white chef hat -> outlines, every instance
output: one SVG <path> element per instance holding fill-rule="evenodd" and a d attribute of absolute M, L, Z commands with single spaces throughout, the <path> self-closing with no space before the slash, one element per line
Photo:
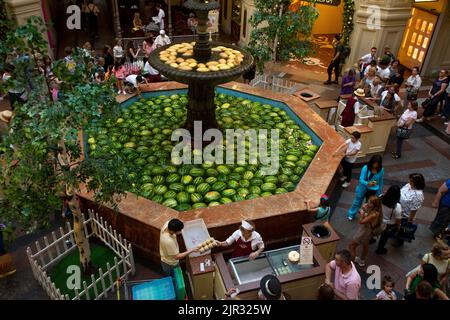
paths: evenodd
<path fill-rule="evenodd" d="M 242 228 L 249 231 L 253 231 L 254 229 L 254 228 L 250 223 L 245 220 L 242 220 L 241 225 Z"/>
<path fill-rule="evenodd" d="M 165 30 L 160 30 L 160 35 L 165 35 Z"/>

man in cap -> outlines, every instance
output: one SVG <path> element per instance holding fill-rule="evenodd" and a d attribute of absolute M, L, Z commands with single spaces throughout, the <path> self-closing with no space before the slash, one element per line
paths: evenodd
<path fill-rule="evenodd" d="M 255 226 L 253 222 L 242 219 L 240 228 L 233 233 L 227 240 L 219 243 L 220 246 L 226 247 L 231 246 L 234 242 L 234 250 L 232 256 L 234 258 L 244 256 L 248 256 L 249 260 L 253 260 L 257 257 L 263 252 L 264 248 L 264 243 L 260 234 L 255 231 Z"/>
<path fill-rule="evenodd" d="M 156 38 L 154 42 L 155 47 L 157 48 L 170 44 L 171 42 L 170 38 L 167 36 L 164 30 L 160 30 L 159 34 Z"/>
<path fill-rule="evenodd" d="M 258 292 L 258 300 L 286 300 L 286 299 L 283 293 L 281 284 L 279 280 L 276 276 L 270 274 L 264 276 L 260 281 L 260 289 Z M 235 299 L 239 293 L 239 290 L 235 288 L 231 288 L 225 295 L 225 299 Z"/>

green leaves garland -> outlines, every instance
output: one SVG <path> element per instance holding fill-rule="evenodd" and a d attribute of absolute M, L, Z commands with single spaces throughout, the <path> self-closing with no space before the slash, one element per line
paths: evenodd
<path fill-rule="evenodd" d="M 344 2 L 343 23 L 343 30 L 342 34 L 343 38 L 343 42 L 344 46 L 349 44 L 351 34 L 354 28 L 354 20 L 353 22 L 355 9 L 354 0 L 343 0 Z"/>

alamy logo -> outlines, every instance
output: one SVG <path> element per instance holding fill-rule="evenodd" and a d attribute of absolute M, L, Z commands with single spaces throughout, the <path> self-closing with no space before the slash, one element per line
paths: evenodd
<path fill-rule="evenodd" d="M 81 28 L 81 10 L 79 6 L 75 5 L 71 5 L 67 7 L 66 13 L 70 15 L 67 19 L 66 21 L 66 25 L 69 30 L 80 30 Z"/>
<path fill-rule="evenodd" d="M 80 290 L 81 288 L 81 270 L 79 266 L 75 265 L 71 265 L 67 267 L 66 273 L 69 275 L 66 281 L 66 285 L 69 290 L 73 290 L 75 289 Z"/>
<path fill-rule="evenodd" d="M 371 5 L 367 7 L 367 12 L 369 15 L 367 19 L 367 26 L 369 30 L 380 30 L 381 28 L 381 11 L 379 6 L 373 5 Z"/>
<path fill-rule="evenodd" d="M 192 137 L 189 131 L 185 129 L 178 129 L 173 131 L 171 141 L 181 141 L 172 149 L 171 160 L 174 165 L 187 164 L 195 164 L 210 163 L 223 164 L 225 159 L 225 164 L 236 164 L 240 165 L 251 164 L 255 165 L 259 163 L 263 165 L 261 169 L 264 175 L 273 175 L 277 173 L 279 168 L 279 129 L 270 129 L 270 136 L 267 129 L 251 129 L 247 130 L 237 129 L 225 129 L 225 145 L 223 133 L 217 129 L 211 129 L 207 130 L 202 135 L 202 125 L 201 121 L 194 121 L 194 147 L 192 151 Z M 211 142 L 210 144 L 202 149 L 202 142 Z"/>
<path fill-rule="evenodd" d="M 371 265 L 367 267 L 366 273 L 370 275 L 366 281 L 366 285 L 369 290 L 374 290 L 372 289 L 380 290 L 381 288 L 381 270 L 379 266 L 375 265 Z"/>

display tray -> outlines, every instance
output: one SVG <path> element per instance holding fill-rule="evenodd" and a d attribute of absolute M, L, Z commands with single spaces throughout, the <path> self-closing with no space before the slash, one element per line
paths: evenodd
<path fill-rule="evenodd" d="M 205 241 L 210 238 L 209 232 L 203 219 L 197 219 L 195 220 L 188 221 L 184 223 L 184 227 L 182 231 L 182 236 L 187 250 L 195 248 L 199 245 Z M 201 253 L 199 252 L 194 252 L 189 255 L 191 257 L 196 257 L 206 255 L 211 253 L 211 250 L 208 250 Z"/>
<path fill-rule="evenodd" d="M 271 265 L 276 275 L 284 275 L 309 269 L 318 266 L 317 262 L 310 264 L 300 265 L 297 263 L 293 263 L 288 260 L 288 256 L 289 252 L 294 251 L 299 251 L 299 246 L 297 245 L 295 246 L 289 247 L 272 251 L 266 253 L 267 258 Z"/>

